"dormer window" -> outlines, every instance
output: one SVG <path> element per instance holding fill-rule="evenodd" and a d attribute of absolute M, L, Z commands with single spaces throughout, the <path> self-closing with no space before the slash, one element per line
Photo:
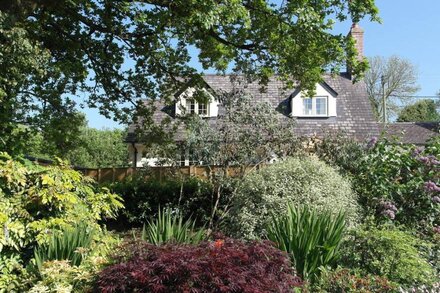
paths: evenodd
<path fill-rule="evenodd" d="M 302 102 L 303 106 L 302 116 L 328 116 L 328 97 L 326 96 L 316 96 L 318 97 L 308 98 L 303 98 Z"/>
<path fill-rule="evenodd" d="M 198 115 L 203 117 L 208 116 L 208 104 L 206 103 L 200 103 L 192 99 L 187 99 L 186 102 L 186 110 L 188 114 L 198 114 Z"/>
<path fill-rule="evenodd" d="M 201 117 L 216 117 L 218 114 L 218 107 L 219 103 L 217 99 L 213 96 L 211 92 L 205 89 L 202 89 L 206 95 L 204 101 L 206 102 L 200 102 L 196 100 L 193 96 L 195 89 L 191 87 L 189 87 L 177 97 L 176 96 L 177 100 L 175 106 L 175 112 L 177 116 L 190 114 L 191 115 L 197 115 Z"/>
<path fill-rule="evenodd" d="M 290 104 L 291 102 L 291 116 L 293 117 L 310 119 L 311 118 L 323 119 L 324 118 L 337 117 L 336 109 L 337 111 L 337 93 L 324 82 L 316 85 L 315 96 L 311 97 L 307 95 L 307 93 L 299 89 L 292 94 Z"/>

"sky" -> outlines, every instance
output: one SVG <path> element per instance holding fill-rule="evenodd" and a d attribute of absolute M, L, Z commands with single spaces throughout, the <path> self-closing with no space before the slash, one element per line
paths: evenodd
<path fill-rule="evenodd" d="M 417 67 L 419 75 L 419 81 L 420 91 L 415 95 L 426 96 L 433 96 L 440 91 L 440 22 L 439 17 L 440 5 L 440 1 L 436 0 L 376 0 L 376 4 L 379 9 L 382 23 L 372 22 L 367 19 L 360 22 L 360 26 L 364 29 L 364 53 L 365 57 L 380 56 L 388 57 L 394 55 L 407 59 Z M 96 109 L 82 109 L 86 114 L 90 127 L 101 128 L 121 128 L 126 126 L 121 125 L 100 115 Z M 335 25 L 335 32 L 344 33 L 349 31 L 351 23 L 347 22 Z"/>

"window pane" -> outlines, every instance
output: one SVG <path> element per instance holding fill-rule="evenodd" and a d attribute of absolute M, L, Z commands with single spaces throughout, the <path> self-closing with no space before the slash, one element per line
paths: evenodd
<path fill-rule="evenodd" d="M 189 164 L 190 166 L 195 165 L 196 165 L 196 163 L 194 153 L 192 149 L 189 149 L 189 154 L 188 158 L 189 160 Z"/>
<path fill-rule="evenodd" d="M 184 147 L 182 146 L 180 146 L 178 150 L 177 157 L 177 161 L 178 165 L 183 166 L 185 166 L 186 152 Z"/>
<path fill-rule="evenodd" d="M 207 115 L 207 104 L 205 103 L 201 103 L 197 106 L 199 106 L 198 109 L 199 116 L 200 115 Z"/>
<path fill-rule="evenodd" d="M 303 101 L 303 115 L 312 115 L 312 99 L 308 98 L 304 98 Z"/>
<path fill-rule="evenodd" d="M 195 113 L 195 101 L 193 100 L 186 100 L 186 108 L 188 112 L 188 113 L 192 114 Z"/>
<path fill-rule="evenodd" d="M 324 97 L 320 97 L 316 98 L 316 114 L 319 115 L 326 115 L 327 113 L 327 99 Z"/>

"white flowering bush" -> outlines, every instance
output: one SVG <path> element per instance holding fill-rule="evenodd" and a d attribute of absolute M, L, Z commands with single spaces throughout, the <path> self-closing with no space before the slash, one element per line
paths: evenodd
<path fill-rule="evenodd" d="M 354 225 L 358 220 L 358 207 L 356 195 L 351 189 L 350 182 L 339 174 L 336 170 L 315 157 L 304 156 L 293 158 L 265 167 L 246 176 L 238 187 L 232 199 L 232 205 L 227 222 L 229 232 L 235 236 L 251 239 L 266 235 L 265 227 L 273 214 L 279 214 L 286 213 L 288 203 L 307 205 L 318 210 L 330 210 L 334 215 L 342 211 L 346 212 L 348 225 Z"/>

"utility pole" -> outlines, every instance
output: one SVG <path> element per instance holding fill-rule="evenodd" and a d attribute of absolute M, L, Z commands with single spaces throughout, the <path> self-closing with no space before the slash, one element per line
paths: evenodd
<path fill-rule="evenodd" d="M 385 87 L 385 80 L 384 75 L 381 75 L 382 94 L 382 107 L 383 121 L 383 125 L 386 126 L 387 122 L 387 117 L 386 104 Z"/>

